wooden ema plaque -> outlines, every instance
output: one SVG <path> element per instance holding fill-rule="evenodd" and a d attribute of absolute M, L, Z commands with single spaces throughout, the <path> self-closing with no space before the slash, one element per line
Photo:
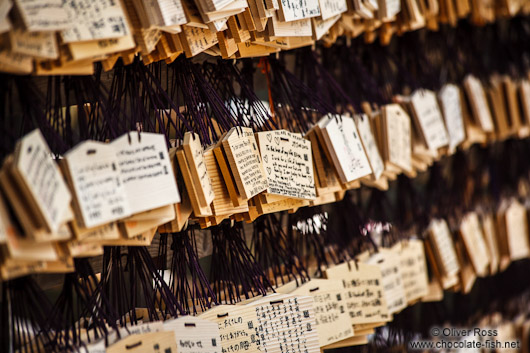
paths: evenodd
<path fill-rule="evenodd" d="M 370 324 L 376 326 L 380 326 L 391 320 L 391 315 L 389 314 L 382 283 L 381 269 L 375 265 L 371 265 L 360 262 L 350 261 L 328 268 L 325 272 L 326 278 L 337 280 L 342 280 L 344 289 L 345 307 L 350 319 L 352 325 L 357 326 Z"/>
<path fill-rule="evenodd" d="M 449 143 L 449 139 L 441 112 L 437 101 L 436 94 L 429 90 L 417 90 L 410 96 L 410 105 L 412 109 L 415 120 L 418 125 L 418 129 L 424 142 L 429 149 L 437 153 L 440 148 L 446 147 Z"/>
<path fill-rule="evenodd" d="M 484 237 L 477 213 L 475 212 L 470 212 L 464 216 L 461 222 L 460 229 L 460 235 L 462 239 L 471 263 L 476 274 L 480 276 L 484 276 L 488 273 L 490 260 L 489 257 L 489 252 Z"/>
<path fill-rule="evenodd" d="M 366 261 L 367 264 L 376 265 L 381 269 L 382 281 L 383 290 L 388 308 L 389 314 L 393 314 L 398 313 L 407 307 L 407 302 L 401 272 L 401 260 L 399 255 L 394 250 L 384 249 L 379 249 L 379 252 L 372 255 Z"/>
<path fill-rule="evenodd" d="M 239 206 L 247 200 L 267 189 L 268 184 L 252 129 L 243 127 L 234 127 L 223 138 L 215 149 L 216 158 L 222 173 L 234 206 Z"/>
<path fill-rule="evenodd" d="M 111 142 L 110 146 L 114 149 L 118 163 L 118 168 L 127 197 L 130 213 L 136 214 L 181 202 L 171 165 L 164 134 L 130 132 L 123 135 Z"/>
<path fill-rule="evenodd" d="M 260 132 L 255 134 L 266 175 L 268 184 L 267 191 L 267 195 L 275 195 L 287 197 L 295 199 L 306 199 L 311 200 L 316 198 L 316 194 L 314 182 L 311 147 L 311 142 L 305 139 L 299 134 L 295 134 L 285 130 L 276 130 L 274 131 Z"/>
<path fill-rule="evenodd" d="M 251 299 L 245 306 L 249 306 L 253 308 L 255 312 L 257 325 L 255 326 L 256 336 L 261 338 L 261 345 L 262 351 L 270 353 L 285 353 L 297 351 L 310 352 L 320 352 L 319 337 L 316 327 L 315 312 L 313 306 L 313 298 L 309 296 L 278 294 L 272 294 L 264 297 Z"/>
<path fill-rule="evenodd" d="M 391 104 L 382 107 L 381 135 L 382 139 L 383 153 L 387 168 L 395 167 L 397 171 L 412 171 L 412 130 L 410 118 L 400 105 L 396 104 Z"/>
<path fill-rule="evenodd" d="M 460 270 L 460 265 L 455 251 L 453 239 L 446 221 L 442 219 L 435 219 L 431 221 L 428 229 L 429 235 L 429 247 L 426 248 L 430 253 L 434 269 L 438 272 L 443 288 L 447 289 L 458 284 L 458 274 Z"/>
<path fill-rule="evenodd" d="M 67 152 L 64 157 L 66 162 L 65 175 L 74 195 L 74 208 L 78 221 L 85 228 L 95 227 L 129 216 L 131 213 L 126 191 L 122 181 L 114 148 L 109 145 L 93 141 L 86 141 Z"/>
<path fill-rule="evenodd" d="M 315 322 L 319 337 L 319 345 L 322 347 L 353 337 L 353 330 L 348 315 L 344 309 L 344 290 L 341 282 L 336 280 L 318 279 L 314 279 L 297 288 L 295 282 L 289 283 L 281 287 L 277 288 L 277 292 L 286 294 L 312 296 L 314 301 Z M 336 328 L 340 328 L 339 332 Z"/>
<path fill-rule="evenodd" d="M 35 130 L 18 141 L 13 157 L 5 159 L 0 176 L 0 180 L 7 198 L 14 210 L 27 236 L 39 241 L 61 240 L 61 236 L 57 232 L 62 225 L 73 218 L 70 208 L 71 195 L 63 179 L 58 166 L 52 158 L 51 152 L 39 130 Z"/>
<path fill-rule="evenodd" d="M 442 87 L 438 94 L 438 97 L 445 121 L 445 123 L 449 137 L 449 151 L 454 152 L 457 147 L 464 142 L 466 138 L 466 134 L 464 121 L 464 117 L 462 109 L 461 94 L 460 89 L 457 85 L 451 84 L 447 84 Z"/>
<path fill-rule="evenodd" d="M 340 181 L 344 184 L 351 182 L 371 174 L 371 169 L 354 121 L 352 118 L 345 116 L 326 116 L 318 122 L 324 144 L 328 151 L 327 155 L 337 171 Z"/>

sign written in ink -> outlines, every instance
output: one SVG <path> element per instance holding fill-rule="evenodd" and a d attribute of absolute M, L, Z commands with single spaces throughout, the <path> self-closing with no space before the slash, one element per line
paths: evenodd
<path fill-rule="evenodd" d="M 227 134 L 223 140 L 223 146 L 225 151 L 236 182 L 237 188 L 241 196 L 245 199 L 249 199 L 261 192 L 266 190 L 268 185 L 267 180 L 260 157 L 256 141 L 252 129 L 244 127 L 233 127 Z"/>
<path fill-rule="evenodd" d="M 134 214 L 180 202 L 180 198 L 170 161 L 164 135 L 152 133 L 143 133 L 131 132 L 116 139 L 109 145 L 114 149 L 118 163 L 118 168 L 129 203 L 130 212 Z"/>
<path fill-rule="evenodd" d="M 389 312 L 391 314 L 397 313 L 407 307 L 407 301 L 405 296 L 405 292 L 402 279 L 400 258 L 396 252 L 388 249 L 380 249 L 379 252 L 371 256 L 366 263 L 378 266 L 381 270 L 383 289 Z"/>
<path fill-rule="evenodd" d="M 327 121 L 321 128 L 326 145 L 335 165 L 340 178 L 343 183 L 347 183 L 368 175 L 372 173 L 369 163 L 354 121 L 352 118 L 344 116 L 328 116 Z"/>
<path fill-rule="evenodd" d="M 129 216 L 130 212 L 127 196 L 120 174 L 115 149 L 109 145 L 93 141 L 87 141 L 78 145 L 65 154 L 67 174 L 75 195 L 74 206 L 81 219 L 84 228 L 90 228 L 114 221 Z"/>
<path fill-rule="evenodd" d="M 61 32 L 62 38 L 65 43 L 94 40 L 106 39 L 122 37 L 130 34 L 128 23 L 121 5 L 121 1 L 103 0 L 93 0 L 89 1 L 79 0 L 68 0 L 65 5 L 72 14 L 73 23 L 72 27 Z"/>
<path fill-rule="evenodd" d="M 364 147 L 375 179 L 379 179 L 382 174 L 384 170 L 384 164 L 382 159 L 375 139 L 370 125 L 370 118 L 364 114 L 356 115 L 355 118 L 360 137 Z"/>
<path fill-rule="evenodd" d="M 197 193 L 197 195 L 203 207 L 210 205 L 214 198 L 214 193 L 211 180 L 208 173 L 204 159 L 204 150 L 201 144 L 200 137 L 196 134 L 187 132 L 184 137 L 183 147 L 189 166 L 191 174 L 197 184 L 195 186 Z"/>
<path fill-rule="evenodd" d="M 421 89 L 414 92 L 411 96 L 411 103 L 413 112 L 416 119 L 419 124 L 421 133 L 424 139 L 426 144 L 430 150 L 435 151 L 449 144 L 449 140 L 440 109 L 438 105 L 435 93 L 429 90 L 425 90 Z"/>
<path fill-rule="evenodd" d="M 251 353 L 257 353 L 262 351 L 261 342 L 261 338 L 256 333 L 255 328 L 257 324 L 255 310 L 251 306 L 233 305 L 219 305 L 199 315 L 201 318 L 212 321 L 218 324 L 222 353 L 232 353 L 240 350 Z"/>
<path fill-rule="evenodd" d="M 267 193 L 302 199 L 315 199 L 316 197 L 312 160 L 311 142 L 305 139 L 299 134 L 292 133 L 286 130 L 274 130 L 276 131 L 260 132 L 256 135 L 268 183 Z"/>
<path fill-rule="evenodd" d="M 386 158 L 389 162 L 406 171 L 412 170 L 412 147 L 411 122 L 409 117 L 400 105 L 396 104 L 390 104 L 384 106 L 382 109 L 384 120 L 383 128 L 384 140 L 383 142 L 386 148 Z"/>
<path fill-rule="evenodd" d="M 389 314 L 382 284 L 382 277 L 380 268 L 375 265 L 370 265 L 365 263 L 351 261 L 328 268 L 325 273 L 327 278 L 331 279 L 342 280 L 345 289 L 344 292 L 346 310 L 353 325 L 385 322 L 391 319 Z"/>
<path fill-rule="evenodd" d="M 17 7 L 25 26 L 28 31 L 56 31 L 69 28 L 72 24 L 71 14 L 65 5 L 65 1 L 61 0 L 42 0 L 38 1 L 34 0 L 16 0 L 15 3 Z"/>
<path fill-rule="evenodd" d="M 49 148 L 40 131 L 37 129 L 28 134 L 18 142 L 14 156 L 14 172 L 19 178 L 27 192 L 26 195 L 36 207 L 36 211 L 44 223 L 43 225 L 51 232 L 57 232 L 62 222 L 71 200 L 71 195 L 66 185 L 57 165 L 53 159 Z"/>
<path fill-rule="evenodd" d="M 256 320 L 257 325 L 255 325 L 256 335 L 261 338 L 262 344 L 262 351 L 266 353 L 282 353 L 297 352 L 316 353 L 320 352 L 319 337 L 315 328 L 316 324 L 315 316 L 313 308 L 314 304 L 313 298 L 309 296 L 294 296 L 286 294 L 270 294 L 247 305 L 255 308 Z"/>
<path fill-rule="evenodd" d="M 281 21 L 287 22 L 315 17 L 320 16 L 321 14 L 320 8 L 318 0 L 301 0 L 297 1 L 289 0 L 280 0 L 280 11 L 277 12 Z"/>
<path fill-rule="evenodd" d="M 460 94 L 460 89 L 455 84 L 447 84 L 439 91 L 439 98 L 449 136 L 449 144 L 450 150 L 453 150 L 465 140 L 465 129 Z"/>
<path fill-rule="evenodd" d="M 168 320 L 163 323 L 163 331 L 173 331 L 175 335 L 178 351 L 180 353 L 221 353 L 221 347 L 219 329 L 217 323 L 193 316 L 182 316 L 172 320 Z"/>

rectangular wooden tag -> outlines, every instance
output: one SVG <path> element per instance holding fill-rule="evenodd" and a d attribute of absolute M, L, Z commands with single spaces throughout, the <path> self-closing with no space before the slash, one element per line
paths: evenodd
<path fill-rule="evenodd" d="M 398 313 L 407 307 L 407 301 L 405 296 L 405 292 L 402 279 L 400 258 L 398 254 L 391 250 L 387 249 L 379 249 L 379 252 L 374 254 L 368 259 L 366 261 L 367 264 L 376 265 L 381 269 L 382 281 L 383 290 L 388 307 L 389 314 L 393 314 Z"/>
<path fill-rule="evenodd" d="M 227 133 L 222 142 L 225 153 L 233 173 L 238 192 L 245 201 L 267 189 L 268 185 L 258 148 L 252 129 L 244 127 L 234 127 Z"/>
<path fill-rule="evenodd" d="M 326 278 L 338 280 L 342 280 L 344 288 L 345 306 L 350 318 L 351 323 L 354 325 L 386 322 L 391 320 L 391 315 L 389 314 L 382 283 L 381 269 L 377 266 L 359 262 L 350 261 L 326 269 L 325 274 Z"/>
<path fill-rule="evenodd" d="M 183 353 L 221 353 L 222 350 L 220 342 L 219 329 L 217 323 L 192 316 L 183 316 L 176 319 L 168 320 L 164 322 L 164 331 L 174 331 L 178 352 Z"/>
<path fill-rule="evenodd" d="M 243 348 L 245 352 L 254 353 L 258 353 L 262 351 L 262 344 L 261 337 L 256 335 L 257 321 L 254 307 L 249 306 L 239 305 L 219 305 L 205 312 L 198 317 L 218 323 L 220 338 L 220 344 L 222 348 L 222 352 L 234 352 L 239 349 Z"/>
<path fill-rule="evenodd" d="M 87 3 L 80 0 L 72 0 L 64 6 L 71 14 L 72 22 L 71 28 L 63 30 L 61 34 L 64 43 L 123 37 L 130 33 L 129 25 L 120 1 L 111 2 L 104 0 L 94 0 Z"/>
<path fill-rule="evenodd" d="M 315 323 L 319 338 L 319 345 L 322 347 L 348 338 L 353 337 L 353 331 L 348 314 L 344 308 L 344 293 L 342 284 L 339 280 L 317 279 L 314 279 L 293 290 L 292 284 L 288 284 L 282 287 L 277 288 L 277 292 L 295 295 L 313 296 L 314 301 Z"/>
<path fill-rule="evenodd" d="M 418 123 L 419 130 L 422 136 L 424 141 L 430 150 L 435 151 L 449 144 L 449 139 L 435 93 L 429 90 L 420 89 L 422 90 L 417 90 L 411 95 L 410 100 L 411 105 L 415 118 Z"/>
<path fill-rule="evenodd" d="M 498 237 L 496 230 L 495 220 L 492 214 L 486 213 L 481 218 L 482 227 L 484 236 L 488 249 L 490 261 L 489 270 L 490 275 L 496 274 L 499 268 L 500 255 L 498 241 L 497 239 Z"/>
<path fill-rule="evenodd" d="M 355 121 L 357 125 L 358 131 L 369 161 L 373 176 L 372 176 L 374 180 L 378 180 L 381 176 L 384 170 L 384 164 L 374 136 L 372 130 L 370 122 L 370 117 L 365 114 L 355 115 Z"/>
<path fill-rule="evenodd" d="M 354 121 L 351 117 L 343 116 L 327 116 L 323 122 L 319 123 L 325 143 L 342 183 L 347 183 L 371 174 L 371 169 Z"/>
<path fill-rule="evenodd" d="M 506 210 L 505 216 L 506 228 L 506 233 L 508 240 L 508 245 L 510 256 L 513 261 L 520 259 L 525 258 L 530 256 L 530 250 L 528 234 L 528 229 L 527 210 L 522 204 L 515 200 L 514 199 Z"/>
<path fill-rule="evenodd" d="M 124 352 L 131 353 L 177 353 L 177 346 L 173 332 L 167 331 L 169 332 L 155 332 L 136 334 L 132 334 L 110 346 L 106 350 L 107 353 L 120 353 Z"/>
<path fill-rule="evenodd" d="M 194 182 L 196 186 L 197 193 L 201 206 L 205 207 L 210 205 L 214 198 L 214 194 L 211 181 L 208 173 L 204 159 L 204 150 L 198 135 L 187 132 L 184 137 L 183 147 Z"/>
<path fill-rule="evenodd" d="M 74 204 L 79 220 L 83 227 L 90 228 L 98 226 L 129 216 L 131 213 L 126 191 L 120 175 L 115 149 L 109 145 L 93 141 L 87 141 L 78 145 L 65 154 L 67 178 L 75 195 Z"/>
<path fill-rule="evenodd" d="M 412 135 L 410 118 L 400 105 L 396 104 L 391 104 L 382 107 L 383 125 L 383 144 L 385 147 L 385 159 L 392 164 L 406 171 L 412 171 Z"/>
<path fill-rule="evenodd" d="M 455 285 L 455 281 L 459 281 L 457 276 L 460 270 L 460 265 L 455 251 L 453 239 L 446 221 L 443 219 L 433 219 L 429 226 L 429 239 L 431 248 L 436 266 L 440 270 L 442 285 L 444 289 L 446 289 Z"/>
<path fill-rule="evenodd" d="M 409 305 L 420 299 L 428 294 L 429 286 L 424 246 L 423 241 L 418 239 L 411 239 L 401 243 L 400 260 L 401 267 L 400 270 L 402 277 L 404 291 L 406 299 Z"/>
<path fill-rule="evenodd" d="M 476 212 L 470 212 L 462 219 L 460 227 L 460 234 L 462 238 L 474 270 L 477 275 L 482 276 L 486 275 L 489 269 L 489 253 L 487 249 L 487 246 L 482 233 L 482 229 Z"/>
<path fill-rule="evenodd" d="M 52 154 L 40 131 L 36 129 L 18 142 L 15 150 L 12 171 L 24 193 L 21 197 L 26 197 L 32 206 L 32 210 L 38 215 L 38 219 L 39 225 L 44 227 L 50 232 L 56 232 L 63 221 L 63 217 L 69 208 L 71 199 L 71 195 L 65 183 L 58 166 L 53 159 Z"/>
<path fill-rule="evenodd" d="M 464 80 L 464 87 L 467 95 L 470 101 L 474 119 L 479 124 L 483 131 L 488 132 L 494 132 L 494 125 L 493 120 L 484 89 L 482 83 L 475 77 L 469 74 Z"/>
<path fill-rule="evenodd" d="M 180 197 L 171 165 L 164 135 L 160 134 L 129 132 L 112 141 L 110 145 L 115 151 L 120 175 L 127 197 L 130 212 L 134 214 L 181 202 Z"/>
<path fill-rule="evenodd" d="M 319 338 L 316 327 L 315 313 L 313 309 L 313 298 L 309 296 L 299 296 L 280 294 L 272 294 L 252 301 L 246 305 L 254 308 L 256 315 L 257 326 L 256 327 L 256 336 L 260 337 L 264 351 L 272 353 L 277 351 L 277 353 L 291 351 L 320 352 L 319 342 Z"/>
<path fill-rule="evenodd" d="M 313 17 L 321 16 L 321 12 L 318 0 L 305 0 L 300 3 L 296 3 L 291 0 L 279 0 L 280 7 L 278 13 L 280 19 L 284 22 L 289 22 L 297 20 L 307 19 Z"/>
<path fill-rule="evenodd" d="M 445 121 L 445 123 L 449 137 L 449 148 L 452 152 L 465 140 L 466 136 L 464 121 L 460 96 L 460 91 L 459 87 L 453 84 L 445 84 L 439 92 L 438 96 Z"/>
<path fill-rule="evenodd" d="M 316 192 L 314 182 L 312 159 L 311 142 L 305 139 L 299 134 L 295 134 L 285 130 L 276 130 L 256 133 L 256 138 L 261 156 L 262 163 L 265 170 L 268 183 L 267 193 L 277 195 L 285 196 L 298 199 L 316 199 Z"/>
<path fill-rule="evenodd" d="M 35 31 L 56 31 L 66 29 L 72 26 L 72 15 L 69 10 L 62 0 L 47 0 L 37 2 L 33 0 L 15 0 L 14 2 L 27 30 L 32 32 Z"/>
<path fill-rule="evenodd" d="M 24 31 L 20 29 L 16 29 L 9 32 L 11 47 L 12 52 L 44 59 L 54 59 L 58 58 L 59 54 L 55 32 L 32 32 Z"/>

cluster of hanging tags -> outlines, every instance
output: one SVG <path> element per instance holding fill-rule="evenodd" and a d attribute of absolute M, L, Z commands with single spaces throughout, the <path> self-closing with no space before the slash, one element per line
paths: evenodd
<path fill-rule="evenodd" d="M 411 237 L 424 239 L 432 219 L 446 219 L 455 238 L 460 219 L 470 211 L 495 214 L 502 202 L 515 198 L 526 207 L 530 202 L 530 163 L 527 157 L 530 146 L 528 139 L 511 138 L 461 150 L 437 162 L 414 180 L 400 175 L 387 192 L 366 188 L 349 191 L 341 201 L 332 204 L 261 216 L 250 226 L 227 221 L 208 230 L 211 241 L 211 265 L 206 267 L 200 259 L 197 244 L 201 232 L 191 225 L 179 233 L 160 234 L 157 257 L 146 247 L 105 247 L 102 263 L 97 265 L 88 258 L 75 258 L 75 272 L 65 274 L 59 296 L 52 300 L 40 287 L 47 281 L 29 276 L 2 283 L 0 341 L 4 352 L 74 351 L 87 344 L 120 332 L 120 327 L 202 312 L 219 303 L 235 303 L 274 291 L 275 287 L 296 280 L 301 283 L 321 276 L 325 269 L 354 258 L 366 250 L 373 252 Z M 486 82 L 493 73 L 508 75 L 514 79 L 527 78 L 530 65 L 530 22 L 522 17 L 477 29 L 463 24 L 456 29 L 443 28 L 438 32 L 419 31 L 397 38 L 387 47 L 354 42 L 349 45 L 337 45 L 316 52 L 304 49 L 262 61 L 260 65 L 266 77 L 267 108 L 256 92 L 257 62 L 248 59 L 236 64 L 229 61 L 196 63 L 180 58 L 170 65 L 158 63 L 147 66 L 138 61 L 128 66 L 117 66 L 113 72 L 83 77 L 49 77 L 47 81 L 28 77 L 3 76 L 0 80 L 2 138 L 0 144 L 1 157 L 8 155 L 20 137 L 37 127 L 41 130 L 53 152 L 59 157 L 81 140 L 112 140 L 131 130 L 163 133 L 171 146 L 171 139 L 182 139 L 186 131 L 195 131 L 206 146 L 218 140 L 219 134 L 236 126 L 250 126 L 256 131 L 283 128 L 293 132 L 307 132 L 324 113 L 345 114 L 362 111 L 363 101 L 375 107 L 392 102 L 395 95 L 409 93 L 418 88 L 437 90 L 445 83 L 459 83 L 469 73 Z M 394 348 L 406 351 L 406 342 L 415 337 L 428 335 L 428 328 L 438 324 L 469 325 L 500 315 L 505 321 L 526 321 L 528 289 L 528 259 L 522 259 L 496 275 L 478 280 L 470 294 L 445 293 L 452 300 L 414 305 L 396 315 L 386 327 L 378 328 L 369 345 L 358 349 L 368 351 Z M 379 241 L 363 230 L 370 220 L 392 224 Z M 77 120 L 73 123 L 70 109 L 61 108 L 77 106 Z M 175 118 L 168 120 L 162 112 L 168 109 Z M 145 308 L 145 315 L 138 317 L 137 308 Z M 434 269 L 430 268 L 430 278 L 435 280 Z"/>

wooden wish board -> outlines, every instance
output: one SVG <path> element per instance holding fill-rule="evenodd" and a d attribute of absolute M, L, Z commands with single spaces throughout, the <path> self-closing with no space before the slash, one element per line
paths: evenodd
<path fill-rule="evenodd" d="M 177 347 L 179 353 L 221 353 L 222 349 L 220 340 L 218 324 L 217 323 L 193 316 L 181 316 L 179 318 L 168 320 L 163 323 L 163 331 L 174 331 Z"/>
<path fill-rule="evenodd" d="M 369 163 L 354 121 L 351 117 L 343 116 L 333 116 L 329 115 L 323 118 L 319 124 L 326 147 L 342 183 L 347 183 L 359 179 L 372 173 Z"/>
<path fill-rule="evenodd" d="M 126 337 L 106 348 L 106 353 L 121 353 L 125 352 L 130 353 L 176 353 L 178 352 L 174 334 L 173 332 L 168 331 L 166 332 L 153 332 L 137 334 L 132 334 Z"/>
<path fill-rule="evenodd" d="M 118 163 L 118 169 L 129 205 L 129 211 L 134 214 L 140 213 L 176 203 L 181 201 L 169 156 L 164 135 L 160 134 L 143 132 L 144 133 L 131 132 L 123 135 L 113 141 L 110 146 L 114 149 Z"/>
<path fill-rule="evenodd" d="M 449 138 L 444 123 L 443 117 L 437 102 L 436 94 L 429 90 L 422 89 L 420 90 L 416 90 L 410 97 L 410 102 L 414 116 L 419 128 L 420 133 L 425 143 L 431 151 L 435 151 L 449 144 Z"/>
<path fill-rule="evenodd" d="M 312 296 L 314 301 L 315 324 L 319 337 L 319 345 L 323 347 L 354 336 L 353 329 L 348 314 L 344 308 L 344 291 L 342 283 L 338 280 L 318 279 L 313 279 L 297 288 L 294 281 L 276 289 L 278 293 L 290 294 L 295 295 Z"/>
<path fill-rule="evenodd" d="M 60 172 L 59 167 L 52 158 L 52 154 L 40 131 L 36 129 L 21 139 L 16 145 L 12 165 L 11 172 L 16 182 L 19 186 L 23 193 L 20 197 L 25 198 L 29 207 L 31 207 L 26 211 L 36 217 L 38 228 L 43 227 L 49 232 L 57 232 L 62 223 L 65 223 L 64 217 L 70 209 L 70 202 L 72 198 L 67 186 Z"/>
<path fill-rule="evenodd" d="M 184 137 L 183 148 L 194 183 L 195 188 L 199 202 L 202 207 L 206 207 L 210 205 L 214 198 L 214 193 L 211 180 L 209 176 L 204 157 L 204 150 L 198 135 L 193 133 L 187 132 Z"/>
<path fill-rule="evenodd" d="M 435 269 L 438 270 L 441 278 L 442 286 L 445 289 L 455 286 L 458 282 L 458 274 L 460 270 L 460 265 L 456 253 L 452 236 L 446 221 L 443 219 L 433 219 L 430 224 L 428 230 L 429 234 L 430 248 L 432 252 Z"/>
<path fill-rule="evenodd" d="M 71 27 L 73 23 L 72 14 L 69 9 L 62 0 L 45 0 L 41 1 L 29 0 L 15 0 L 14 3 L 19 14 L 26 29 L 31 32 L 42 31 L 56 31 L 66 29 Z"/>
<path fill-rule="evenodd" d="M 382 134 L 385 160 L 389 163 L 405 171 L 412 171 L 412 131 L 410 118 L 400 105 L 396 104 L 382 106 Z"/>
<path fill-rule="evenodd" d="M 71 0 L 66 3 L 65 8 L 66 6 L 72 15 L 72 26 L 68 29 L 62 30 L 61 36 L 64 43 L 105 39 L 122 37 L 130 34 L 129 24 L 120 1 L 94 0 L 88 2 L 81 0 Z"/>
<path fill-rule="evenodd" d="M 368 324 L 381 325 L 391 320 L 391 315 L 389 314 L 382 283 L 381 269 L 375 265 L 371 265 L 360 262 L 350 261 L 329 268 L 325 270 L 325 275 L 327 279 L 340 280 L 343 282 L 345 307 L 350 319 L 352 325 L 363 325 Z"/>
<path fill-rule="evenodd" d="M 462 220 L 460 226 L 460 234 L 474 270 L 477 275 L 484 276 L 489 272 L 489 254 L 477 213 L 475 212 L 467 213 Z"/>
<path fill-rule="evenodd" d="M 527 209 L 520 203 L 514 199 L 507 208 L 504 215 L 505 233 L 506 240 L 504 241 L 507 246 L 507 251 L 503 252 L 508 254 L 511 260 L 514 261 L 525 258 L 530 257 L 530 249 L 528 237 L 528 232 Z"/>
<path fill-rule="evenodd" d="M 257 353 L 262 351 L 261 341 L 261 337 L 257 335 L 255 328 L 257 324 L 255 310 L 253 307 L 244 305 L 219 305 L 199 315 L 200 318 L 217 323 L 220 337 L 221 353 L 228 353 L 242 351 L 252 353 Z"/>
<path fill-rule="evenodd" d="M 490 261 L 489 270 L 489 274 L 492 275 L 496 274 L 498 271 L 500 263 L 500 252 L 498 240 L 498 233 L 497 233 L 495 220 L 492 214 L 488 213 L 482 215 L 481 220 L 484 237 L 488 248 L 489 257 Z"/>
<path fill-rule="evenodd" d="M 341 15 L 337 15 L 323 20 L 319 18 L 311 18 L 312 28 L 312 40 L 319 40 L 326 35 L 329 31 L 340 19 Z"/>
<path fill-rule="evenodd" d="M 313 159 L 315 182 L 317 190 L 317 195 L 320 196 L 342 190 L 338 176 L 336 171 L 332 164 L 331 159 L 325 146 L 320 128 L 317 123 L 305 136 L 311 143 Z"/>
<path fill-rule="evenodd" d="M 319 0 L 320 6 L 321 15 L 321 19 L 324 21 L 337 16 L 347 11 L 348 9 L 346 0 Z"/>
<path fill-rule="evenodd" d="M 316 17 L 321 15 L 320 5 L 318 0 L 304 0 L 300 1 L 286 0 L 280 0 L 279 2 L 280 6 L 277 12 L 279 19 L 283 22 L 288 22 Z"/>
<path fill-rule="evenodd" d="M 369 257 L 366 261 L 367 264 L 376 265 L 381 269 L 382 283 L 383 290 L 390 315 L 398 313 L 407 307 L 407 303 L 401 272 L 401 260 L 399 254 L 393 250 L 380 248 L 378 252 Z"/>
<path fill-rule="evenodd" d="M 460 264 L 459 281 L 459 285 L 455 288 L 465 294 L 469 293 L 473 287 L 477 277 L 472 264 L 466 251 L 464 244 L 462 243 L 462 239 L 457 239 L 455 242 L 455 248 Z"/>
<path fill-rule="evenodd" d="M 454 151 L 459 145 L 465 141 L 466 135 L 461 99 L 460 88 L 454 84 L 447 84 L 442 87 L 438 94 L 438 97 L 445 121 L 445 123 L 449 137 L 449 150 Z"/>
<path fill-rule="evenodd" d="M 401 1 L 399 0 L 378 0 L 378 7 L 379 5 L 378 14 L 378 18 L 383 21 L 387 22 L 393 20 L 396 15 L 401 11 Z"/>
<path fill-rule="evenodd" d="M 44 59 L 55 59 L 59 57 L 59 52 L 55 32 L 30 32 L 16 29 L 9 32 L 10 43 L 12 52 Z"/>
<path fill-rule="evenodd" d="M 377 143 L 372 130 L 369 116 L 365 114 L 355 115 L 355 119 L 360 137 L 368 158 L 372 172 L 372 177 L 375 181 L 380 178 L 384 170 L 384 164 L 380 152 L 378 148 Z"/>
<path fill-rule="evenodd" d="M 234 207 L 227 185 L 224 181 L 222 172 L 219 165 L 216 161 L 216 157 L 214 155 L 214 146 L 206 148 L 203 155 L 207 170 L 211 181 L 214 194 L 214 198 L 211 206 L 214 216 L 230 215 L 236 213 L 248 212 L 248 203 L 244 203 L 240 206 Z"/>
<path fill-rule="evenodd" d="M 406 300 L 409 305 L 415 302 L 428 294 L 429 288 L 429 283 L 424 246 L 424 242 L 419 239 L 411 239 L 401 243 L 401 250 L 399 251 L 401 268 L 400 269 Z"/>
<path fill-rule="evenodd" d="M 245 127 L 233 127 L 225 136 L 222 141 L 222 145 L 232 172 L 238 192 L 242 199 L 247 200 L 260 193 L 267 190 L 268 184 L 256 141 L 252 129 Z"/>
<path fill-rule="evenodd" d="M 475 121 L 481 128 L 485 132 L 491 133 L 495 130 L 492 115 L 488 103 L 484 87 L 479 79 L 472 75 L 467 75 L 463 84 L 468 98 L 470 102 L 472 113 Z"/>
<path fill-rule="evenodd" d="M 278 16 L 276 11 L 273 16 L 269 19 L 267 24 L 268 34 L 273 37 L 311 37 L 313 33 L 312 30 L 311 18 L 303 19 L 286 22 L 281 21 Z"/>
<path fill-rule="evenodd" d="M 261 348 L 262 352 L 271 353 L 284 353 L 300 351 L 301 352 L 316 353 L 320 352 L 319 339 L 313 306 L 313 298 L 310 296 L 297 296 L 285 294 L 273 294 L 260 298 L 246 305 L 254 308 L 256 316 L 256 335 L 261 338 Z"/>
<path fill-rule="evenodd" d="M 316 197 L 312 159 L 311 142 L 305 139 L 299 134 L 290 132 L 286 130 L 273 130 L 275 131 L 260 132 L 255 134 L 259 149 L 268 184 L 267 191 L 268 194 L 284 196 L 297 199 L 315 199 Z"/>
<path fill-rule="evenodd" d="M 94 141 L 85 141 L 67 152 L 64 157 L 66 164 L 66 176 L 74 195 L 74 208 L 80 225 L 85 228 L 96 227 L 129 216 L 131 213 L 126 191 L 119 170 L 119 164 L 114 147 L 110 145 Z"/>

